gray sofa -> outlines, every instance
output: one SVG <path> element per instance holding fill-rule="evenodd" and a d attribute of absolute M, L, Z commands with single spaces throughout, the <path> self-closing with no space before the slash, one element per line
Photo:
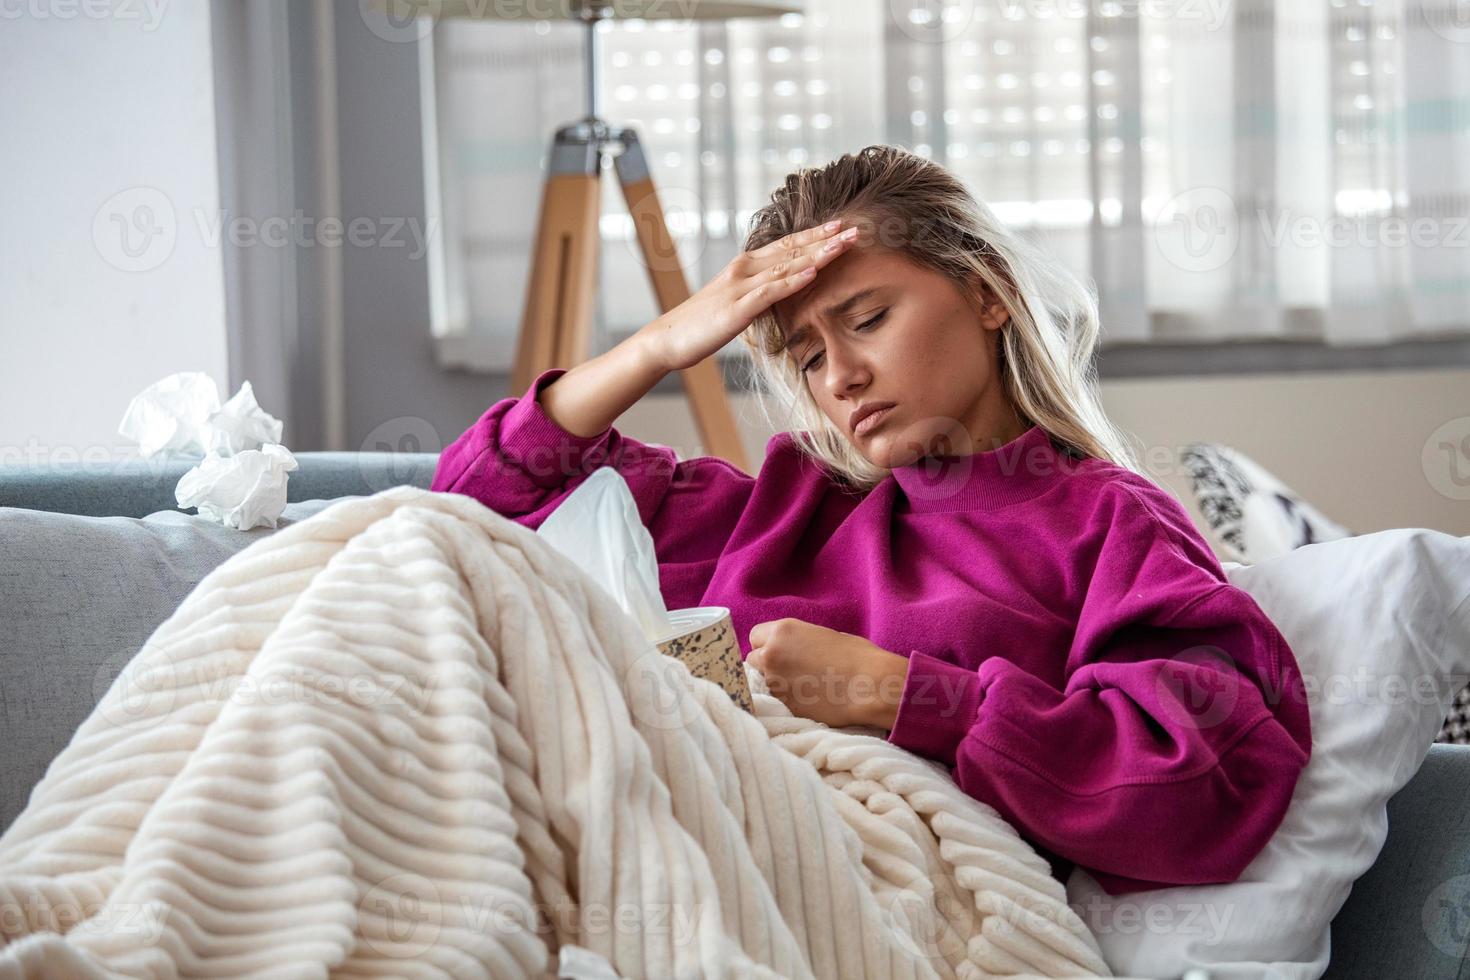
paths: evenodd
<path fill-rule="evenodd" d="M 48 765 L 136 650 L 207 572 L 270 530 L 242 532 L 223 528 L 176 510 L 172 490 L 191 460 L 46 467 L 0 466 L 0 605 L 5 641 L 0 651 L 0 827 L 8 827 Z M 1470 746 L 1434 745 L 1420 771 L 1390 803 L 1390 835 L 1375 865 L 1359 880 L 1333 924 L 1331 978 L 1444 980 L 1469 976 L 1470 900 L 1444 901 L 1470 895 L 1470 827 Z M 338 498 L 370 494 L 400 483 L 428 487 L 437 458 L 434 454 L 299 453 L 281 526 L 310 517 Z"/>

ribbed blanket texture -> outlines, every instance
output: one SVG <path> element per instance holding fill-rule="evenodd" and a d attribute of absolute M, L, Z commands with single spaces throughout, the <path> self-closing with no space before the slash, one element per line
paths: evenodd
<path fill-rule="evenodd" d="M 1044 862 L 993 809 L 963 794 L 941 767 L 855 729 L 833 729 L 791 714 L 749 665 L 756 715 L 657 650 L 606 592 L 536 534 L 463 495 L 401 487 L 342 501 L 254 543 L 212 571 L 127 662 L 0 841 L 0 977 L 555 977 L 562 948 L 601 955 L 621 977 L 1085 977 L 1110 975 L 1094 939 Z"/>

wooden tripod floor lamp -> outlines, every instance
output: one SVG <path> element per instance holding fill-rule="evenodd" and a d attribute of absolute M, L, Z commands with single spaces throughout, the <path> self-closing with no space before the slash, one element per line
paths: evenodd
<path fill-rule="evenodd" d="M 614 126 L 599 117 L 598 22 L 611 18 L 706 20 L 802 13 L 803 0 L 516 0 L 407 0 L 420 13 L 433 16 L 512 20 L 575 19 L 586 24 L 587 116 L 557 129 L 553 138 L 509 396 L 521 396 L 540 372 L 555 366 L 571 367 L 588 359 L 599 244 L 600 182 L 603 154 L 618 151 L 613 161 L 658 305 L 664 313 L 685 301 L 691 294 L 636 130 Z M 750 471 L 717 361 L 712 357 L 680 373 L 692 414 L 707 452 Z"/>

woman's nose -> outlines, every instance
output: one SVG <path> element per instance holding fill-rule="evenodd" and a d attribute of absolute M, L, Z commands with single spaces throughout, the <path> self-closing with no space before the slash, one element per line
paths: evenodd
<path fill-rule="evenodd" d="M 845 395 L 866 385 L 871 380 L 871 371 L 860 354 L 851 354 L 839 352 L 835 356 L 830 345 L 826 355 L 828 363 L 826 377 L 830 393 L 834 395 Z"/>

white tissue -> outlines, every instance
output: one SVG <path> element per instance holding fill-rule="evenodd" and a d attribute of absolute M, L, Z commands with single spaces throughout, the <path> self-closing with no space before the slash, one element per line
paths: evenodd
<path fill-rule="evenodd" d="M 640 626 L 652 643 L 668 638 L 673 629 L 659 586 L 657 561 L 652 536 L 641 521 L 632 493 L 622 475 L 614 467 L 604 466 L 593 471 L 540 525 L 536 532 L 573 561 L 609 593 Z"/>
<path fill-rule="evenodd" d="M 139 444 L 140 455 L 147 458 L 164 451 L 202 454 L 208 450 L 211 439 L 209 418 L 220 409 L 217 385 L 211 376 L 202 372 L 179 372 L 161 379 L 134 396 L 126 410 L 118 431 Z"/>
<path fill-rule="evenodd" d="M 197 507 L 200 515 L 225 526 L 246 530 L 263 525 L 274 528 L 287 500 L 287 473 L 299 467 L 292 454 L 282 445 L 271 443 L 258 450 L 247 450 L 227 457 L 211 451 L 203 462 L 186 473 L 177 485 L 175 497 L 180 508 Z"/>
<path fill-rule="evenodd" d="M 249 380 L 222 406 L 214 379 L 203 372 L 177 372 L 154 383 L 132 398 L 118 429 L 119 433 L 137 442 L 144 459 L 161 452 L 203 455 L 203 460 L 180 479 L 174 494 L 181 508 L 197 507 L 200 517 L 243 530 L 264 525 L 274 528 L 286 504 L 287 474 L 299 467 L 289 450 L 279 442 L 284 424 L 259 407 Z"/>
<path fill-rule="evenodd" d="M 156 382 L 134 396 L 125 413 L 118 432 L 139 444 L 140 455 L 147 458 L 164 451 L 201 455 L 212 451 L 227 456 L 279 442 L 283 431 L 283 423 L 260 408 L 250 381 L 244 381 L 239 390 L 222 407 L 214 378 L 202 372 L 178 372 Z"/>
<path fill-rule="evenodd" d="M 246 379 L 237 392 L 220 409 L 209 417 L 211 439 L 209 449 L 222 455 L 232 455 L 261 448 L 268 444 L 280 444 L 284 423 L 261 409 L 254 395 L 252 383 Z"/>

